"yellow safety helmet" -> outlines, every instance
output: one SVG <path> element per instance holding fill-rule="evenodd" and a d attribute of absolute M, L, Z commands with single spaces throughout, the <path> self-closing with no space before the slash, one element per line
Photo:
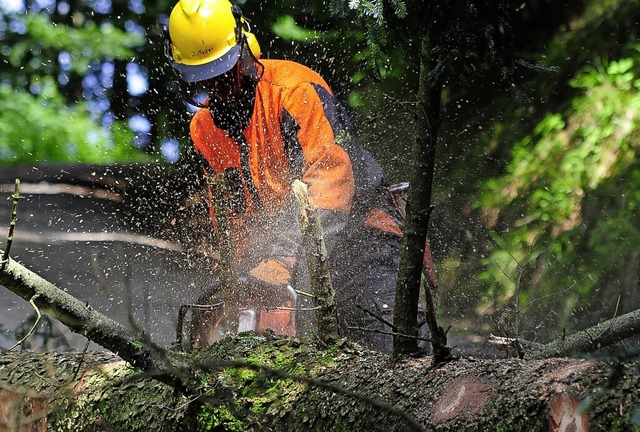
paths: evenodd
<path fill-rule="evenodd" d="M 243 47 L 246 43 L 254 57 L 259 59 L 260 53 L 259 45 L 254 35 L 250 33 L 248 24 L 237 5 L 233 5 L 227 0 L 180 0 L 174 7 L 170 15 L 168 24 L 169 48 L 168 53 L 173 67 L 184 82 L 195 82 L 209 79 L 225 73 L 233 67 L 241 56 Z"/>

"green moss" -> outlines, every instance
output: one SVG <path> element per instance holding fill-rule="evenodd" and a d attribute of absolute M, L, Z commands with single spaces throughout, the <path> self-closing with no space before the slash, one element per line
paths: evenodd
<path fill-rule="evenodd" d="M 171 430 L 182 421 L 183 411 L 157 409 L 183 403 L 182 398 L 170 387 L 148 378 L 135 379 L 136 371 L 124 362 L 118 362 L 97 370 L 92 370 L 82 375 L 83 391 L 70 400 L 69 393 L 76 390 L 67 387 L 58 400 L 54 399 L 54 409 L 50 410 L 49 420 L 49 431 L 71 431 L 89 429 L 96 427 L 107 430 L 151 430 L 158 431 Z"/>
<path fill-rule="evenodd" d="M 337 364 L 336 358 L 338 354 L 338 348 L 335 346 L 328 346 L 325 350 L 318 352 L 319 356 L 316 357 L 316 361 L 319 366 L 324 367 L 328 367 L 333 366 Z"/>
<path fill-rule="evenodd" d="M 140 341 L 134 341 L 133 343 L 132 341 L 132 346 L 137 350 L 142 350 L 140 349 L 144 348 L 144 343 Z"/>
<path fill-rule="evenodd" d="M 222 430 L 232 432 L 242 432 L 248 430 L 240 419 L 236 418 L 230 410 L 224 406 L 203 405 L 198 414 L 198 432 L 207 432 L 213 430 Z"/>
<path fill-rule="evenodd" d="M 214 364 L 218 361 L 225 361 L 225 368 L 210 376 L 202 388 L 206 395 L 228 395 L 217 406 L 205 408 L 199 412 L 199 426 L 204 430 L 211 426 L 216 430 L 233 430 L 232 427 L 240 427 L 232 420 L 241 418 L 245 428 L 259 427 L 272 419 L 291 415 L 298 402 L 307 394 L 309 386 L 303 377 L 318 376 L 319 372 L 337 363 L 336 358 L 345 354 L 337 347 L 316 347 L 313 339 L 307 340 L 302 344 L 297 340 L 272 335 L 264 337 L 251 333 L 244 333 L 221 341 L 193 355 L 208 364 Z M 237 366 L 228 366 L 228 362 L 234 361 L 255 365 L 256 368 Z M 220 407 L 225 405 L 232 417 Z M 231 401 L 235 401 L 237 405 L 231 406 Z M 283 377 L 287 373 L 291 378 Z"/>
<path fill-rule="evenodd" d="M 251 412 L 259 416 L 276 416 L 283 415 L 291 409 L 301 393 L 307 390 L 307 384 L 294 379 L 277 377 L 267 372 L 246 369 L 229 367 L 223 373 L 220 378 L 226 385 L 234 388 L 236 393 L 247 403 Z M 293 375 L 302 375 L 305 371 L 304 364 L 306 360 L 297 343 L 284 340 L 276 345 L 262 346 L 257 346 L 242 360 L 248 363 Z"/>

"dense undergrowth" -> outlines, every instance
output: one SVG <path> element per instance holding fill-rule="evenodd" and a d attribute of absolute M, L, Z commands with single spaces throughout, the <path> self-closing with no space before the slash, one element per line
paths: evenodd
<path fill-rule="evenodd" d="M 490 331 L 536 339 L 552 338 L 564 330 L 581 328 L 593 323 L 640 307 L 638 288 L 640 225 L 638 214 L 640 203 L 640 166 L 637 161 L 640 118 L 640 47 L 629 33 L 621 32 L 620 37 L 601 43 L 611 48 L 587 50 L 590 45 L 597 46 L 598 28 L 611 28 L 623 13 L 630 17 L 638 13 L 628 1 L 616 1 L 605 7 L 599 2 L 592 2 L 573 22 L 574 28 L 562 30 L 543 52 L 535 54 L 541 67 L 528 90 L 529 103 L 503 100 L 503 114 L 476 134 L 477 144 L 468 162 L 498 170 L 496 174 L 477 169 L 473 189 L 461 201 L 467 203 L 467 221 L 467 247 L 451 247 L 440 261 L 442 308 L 453 316 L 460 314 L 456 307 L 475 307 L 477 316 L 485 317 Z"/>

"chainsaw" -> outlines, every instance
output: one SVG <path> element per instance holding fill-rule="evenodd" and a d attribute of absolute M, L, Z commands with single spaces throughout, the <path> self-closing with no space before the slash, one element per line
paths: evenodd
<path fill-rule="evenodd" d="M 228 335 L 251 331 L 264 335 L 269 332 L 282 335 L 296 336 L 296 313 L 297 293 L 290 285 L 284 286 L 272 286 L 264 284 L 255 287 L 242 282 L 238 284 L 241 290 L 240 301 L 236 312 L 226 310 L 224 301 L 222 300 L 220 286 L 207 291 L 198 299 L 197 303 L 181 305 L 179 309 L 176 333 L 176 345 L 183 347 L 193 347 L 206 346 L 222 339 Z"/>

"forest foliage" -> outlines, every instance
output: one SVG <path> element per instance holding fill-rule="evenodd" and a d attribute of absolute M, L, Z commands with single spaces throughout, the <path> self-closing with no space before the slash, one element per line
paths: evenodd
<path fill-rule="evenodd" d="M 146 42 L 142 35 L 128 32 L 107 22 L 99 26 L 94 21 L 87 21 L 78 26 L 52 22 L 45 9 L 38 13 L 19 15 L 3 14 L 2 49 L 6 55 L 0 73 L 0 102 L 3 107 L 0 117 L 3 132 L 0 136 L 0 165 L 42 162 L 74 162 L 99 163 L 142 159 L 141 154 L 132 150 L 133 134 L 126 123 L 99 118 L 98 102 L 100 98 L 105 99 L 107 95 L 98 86 L 94 86 L 94 95 L 89 94 L 92 90 L 88 84 L 82 91 L 82 97 L 71 99 L 63 94 L 73 75 L 87 80 L 91 73 L 113 60 L 131 58 L 134 54 L 133 47 L 142 45 Z"/>
<path fill-rule="evenodd" d="M 558 2 L 535 0 L 520 2 L 502 2 L 514 24 L 501 27 L 512 45 L 506 46 L 525 68 L 514 71 L 484 69 L 473 81 L 446 83 L 442 144 L 439 149 L 432 245 L 441 280 L 439 299 L 447 319 L 510 316 L 510 321 L 526 321 L 525 329 L 548 328 L 532 338 L 543 338 L 560 327 L 582 326 L 582 319 L 593 320 L 640 307 L 638 284 L 640 269 L 640 167 L 637 163 L 640 114 L 640 45 L 632 41 L 636 30 L 622 26 L 616 36 L 598 33 L 604 22 L 615 26 L 621 9 L 626 17 L 640 16 L 640 7 L 627 0 L 593 0 Z M 0 166 L 49 162 L 108 163 L 118 161 L 158 161 L 182 164 L 188 151 L 187 126 L 191 110 L 182 103 L 164 58 L 159 20 L 173 7 L 173 1 L 92 2 L 37 1 L 10 7 L 10 2 L 0 3 L 0 50 L 4 55 L 0 68 Z M 410 112 L 417 76 L 411 35 L 403 35 L 405 44 L 394 44 L 396 36 L 373 32 L 366 19 L 392 13 L 404 18 L 416 2 L 352 1 L 345 5 L 364 14 L 359 16 L 327 7 L 324 2 L 244 2 L 242 6 L 260 40 L 264 56 L 295 59 L 319 70 L 352 112 L 363 145 L 383 163 L 392 181 L 405 180 L 412 119 Z M 583 47 L 567 39 L 577 30 L 584 31 L 618 46 L 614 51 Z M 465 56 L 478 56 L 476 41 L 469 39 L 468 52 L 449 53 L 452 63 Z M 508 324 L 500 328 L 505 334 L 523 330 Z M 382 54 L 381 43 L 391 47 Z M 505 78 L 513 88 L 504 90 Z"/>
<path fill-rule="evenodd" d="M 637 279 L 626 282 L 638 261 L 637 257 L 640 234 L 637 218 L 640 201 L 638 189 L 640 177 L 637 160 L 640 118 L 640 52 L 637 44 L 632 44 L 622 58 L 616 60 L 598 59 L 596 64 L 583 67 L 569 83 L 576 92 L 569 106 L 562 111 L 549 113 L 524 137 L 515 143 L 503 175 L 483 181 L 477 206 L 486 213 L 489 227 L 497 229 L 491 233 L 495 246 L 484 262 L 486 267 L 479 277 L 489 285 L 488 296 L 501 297 L 505 300 L 513 296 L 519 272 L 526 266 L 528 289 L 522 291 L 521 306 L 541 296 L 570 289 L 561 296 L 566 308 L 562 313 L 567 314 L 576 302 L 585 300 L 584 295 L 594 291 L 606 292 L 606 278 L 613 279 L 625 299 L 624 288 L 631 294 L 637 290 Z M 614 295 L 607 297 L 605 306 L 613 312 L 619 299 Z"/>

